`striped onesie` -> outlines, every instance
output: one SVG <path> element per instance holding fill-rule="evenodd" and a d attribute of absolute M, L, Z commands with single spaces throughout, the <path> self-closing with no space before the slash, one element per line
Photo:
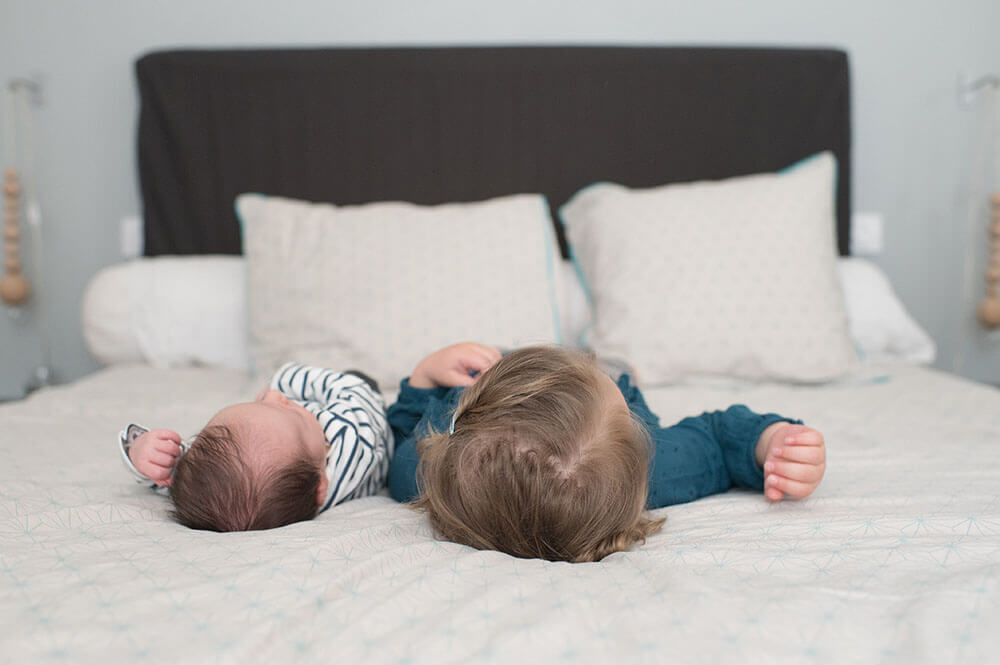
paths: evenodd
<path fill-rule="evenodd" d="M 327 442 L 326 471 L 329 482 L 326 498 L 320 510 L 352 499 L 375 494 L 384 486 L 394 446 L 393 435 L 387 423 L 385 404 L 376 387 L 360 374 L 307 366 L 288 362 L 273 375 L 269 387 L 303 407 L 316 417 L 323 430 Z M 118 437 L 123 463 L 139 482 L 152 485 L 151 480 L 136 469 L 129 458 L 128 450 L 132 442 L 149 429 L 130 424 Z M 182 455 L 190 448 L 193 437 L 182 442 Z"/>

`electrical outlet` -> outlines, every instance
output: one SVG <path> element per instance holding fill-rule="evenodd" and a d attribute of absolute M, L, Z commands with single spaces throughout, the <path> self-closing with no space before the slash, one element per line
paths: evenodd
<path fill-rule="evenodd" d="M 120 250 L 123 258 L 128 259 L 133 259 L 139 257 L 143 251 L 144 243 L 144 237 L 141 219 L 135 215 L 131 215 L 120 218 Z"/>
<path fill-rule="evenodd" d="M 876 255 L 882 253 L 884 249 L 884 219 L 880 213 L 870 212 L 857 212 L 852 215 L 851 222 L 851 234 L 850 251 L 852 255 Z"/>

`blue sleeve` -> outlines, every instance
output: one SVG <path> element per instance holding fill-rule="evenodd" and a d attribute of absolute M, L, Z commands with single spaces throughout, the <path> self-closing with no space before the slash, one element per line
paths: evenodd
<path fill-rule="evenodd" d="M 440 388 L 424 389 L 411 387 L 407 378 L 401 384 L 397 401 L 388 410 L 388 420 L 395 436 L 396 446 L 389 468 L 388 483 L 390 494 L 396 501 L 405 502 L 415 499 L 419 494 L 416 477 L 419 458 L 416 447 L 417 441 L 428 433 L 431 427 L 438 431 L 446 430 L 462 388 Z"/>
<path fill-rule="evenodd" d="M 661 427 L 658 418 L 649 409 L 641 393 L 625 375 L 618 380 L 619 387 L 634 414 L 645 424 L 651 435 L 653 447 L 649 477 L 649 491 L 647 506 L 652 509 L 682 503 L 737 487 L 763 490 L 763 473 L 755 459 L 756 444 L 764 429 L 777 421 L 801 422 L 775 414 L 756 414 L 743 405 L 734 405 L 723 411 L 706 412 L 696 417 L 689 417 L 670 427 Z"/>
<path fill-rule="evenodd" d="M 441 401 L 448 394 L 448 389 L 439 387 L 428 389 L 417 388 L 410 386 L 408 377 L 400 383 L 400 389 L 395 403 L 388 408 L 387 417 L 396 441 L 400 442 L 410 437 L 425 414 L 431 403 Z"/>

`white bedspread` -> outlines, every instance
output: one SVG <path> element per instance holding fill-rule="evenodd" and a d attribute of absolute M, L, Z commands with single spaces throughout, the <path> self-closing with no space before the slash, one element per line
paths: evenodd
<path fill-rule="evenodd" d="M 911 366 L 880 369 L 889 379 L 820 388 L 778 386 L 657 390 L 646 395 L 664 421 L 737 402 L 802 418 L 826 433 L 829 465 L 825 482 L 810 500 L 769 505 L 757 493 L 733 492 L 666 509 L 667 525 L 643 547 L 596 564 L 556 564 L 478 551 L 433 540 L 422 517 L 382 496 L 335 507 L 314 521 L 267 532 L 224 534 L 191 531 L 167 520 L 168 500 L 135 484 L 121 467 L 114 441 L 119 428 L 131 421 L 193 433 L 218 407 L 256 392 L 244 375 L 223 371 L 118 367 L 66 387 L 44 390 L 23 402 L 0 406 L 0 660 L 5 663 L 468 663 L 1000 663 L 1000 391 Z"/>

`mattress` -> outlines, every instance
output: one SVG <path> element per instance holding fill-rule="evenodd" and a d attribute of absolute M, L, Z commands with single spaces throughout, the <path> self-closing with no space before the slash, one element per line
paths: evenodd
<path fill-rule="evenodd" d="M 926 368 L 881 365 L 842 383 L 818 387 L 718 384 L 652 390 L 646 397 L 665 422 L 737 402 L 803 419 L 826 434 L 829 466 L 824 482 L 809 500 L 768 504 L 759 494 L 737 490 L 656 512 L 667 517 L 664 528 L 643 546 L 596 563 L 572 564 L 525 560 L 436 541 L 423 517 L 383 495 L 352 501 L 309 521 L 270 531 L 226 534 L 192 531 L 168 520 L 169 500 L 135 483 L 121 466 L 115 444 L 118 430 L 131 421 L 194 433 L 221 405 L 252 397 L 259 385 L 237 371 L 116 366 L 66 386 L 43 389 L 24 401 L 0 406 L 0 663 L 245 663 L 249 662 L 492 663 L 965 663 L 997 662 L 1000 635 L 1000 391 Z"/>

